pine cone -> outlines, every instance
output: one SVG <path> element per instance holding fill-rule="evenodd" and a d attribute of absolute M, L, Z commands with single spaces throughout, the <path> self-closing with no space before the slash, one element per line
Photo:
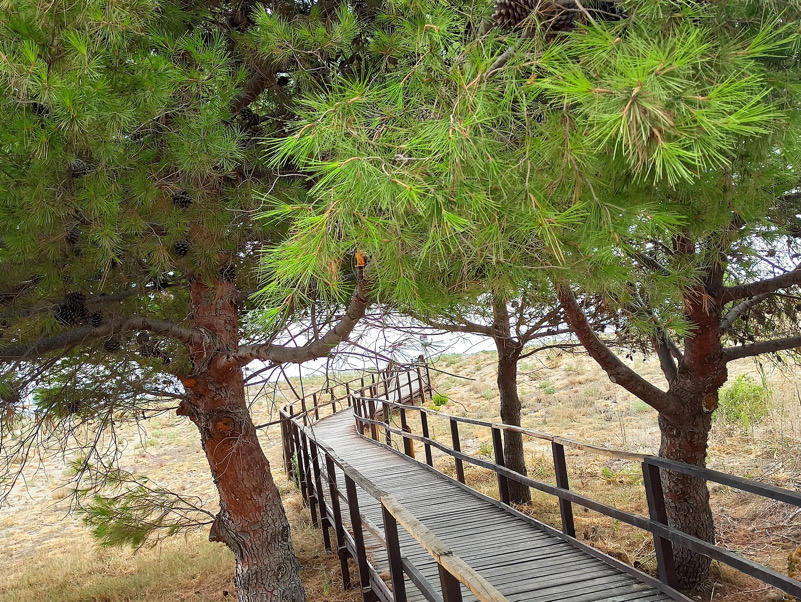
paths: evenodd
<path fill-rule="evenodd" d="M 70 163 L 69 168 L 70 175 L 75 179 L 80 178 L 90 173 L 92 169 L 86 162 L 80 159 L 76 159 Z"/>
<path fill-rule="evenodd" d="M 227 264 L 220 269 L 220 275 L 222 279 L 227 282 L 234 282 L 236 277 L 236 267 L 231 264 Z"/>
<path fill-rule="evenodd" d="M 67 326 L 74 326 L 86 322 L 89 317 L 88 311 L 85 305 L 86 297 L 80 293 L 70 293 L 65 296 L 64 302 L 58 306 L 55 314 L 55 318 L 58 323 Z"/>
<path fill-rule="evenodd" d="M 577 22 L 586 22 L 588 13 L 594 18 L 600 20 L 618 20 L 625 17 L 625 12 L 612 0 L 588 0 L 582 3 L 583 10 L 575 0 L 496 0 L 493 18 L 496 24 L 503 28 L 512 29 L 524 26 L 532 27 L 535 22 L 539 22 L 543 28 L 550 32 L 568 31 L 574 27 Z M 536 18 L 523 25 L 525 21 L 536 13 Z"/>
<path fill-rule="evenodd" d="M 35 102 L 30 105 L 32 110 L 35 115 L 45 118 L 49 117 L 50 111 L 47 106 L 37 102 Z"/>
<path fill-rule="evenodd" d="M 179 190 L 173 194 L 173 202 L 175 206 L 181 209 L 185 209 L 192 205 L 192 198 L 186 190 Z"/>
<path fill-rule="evenodd" d="M 102 326 L 103 320 L 102 313 L 98 311 L 99 312 L 93 312 L 89 317 L 89 323 L 91 326 L 96 328 Z"/>
<path fill-rule="evenodd" d="M 76 245 L 79 241 L 80 234 L 81 230 L 80 225 L 74 224 L 68 228 L 65 232 L 65 241 L 70 245 Z"/>
<path fill-rule="evenodd" d="M 190 247 L 189 243 L 185 240 L 179 240 L 174 243 L 174 250 L 176 254 L 180 257 L 184 257 L 189 253 Z"/>
<path fill-rule="evenodd" d="M 121 346 L 119 339 L 115 337 L 110 337 L 104 341 L 103 346 L 105 350 L 111 353 L 114 353 L 120 350 Z"/>

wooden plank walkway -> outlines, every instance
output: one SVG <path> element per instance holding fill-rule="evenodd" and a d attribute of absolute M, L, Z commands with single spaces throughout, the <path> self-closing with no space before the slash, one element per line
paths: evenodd
<path fill-rule="evenodd" d="M 673 599 L 562 539 L 546 532 L 524 518 L 518 517 L 421 464 L 358 435 L 351 409 L 322 420 L 311 429 L 314 438 L 332 448 L 337 455 L 356 469 L 382 490 L 393 496 L 460 557 L 511 601 L 552 602 L 650 602 L 665 601 Z M 401 528 L 400 541 L 402 554 L 412 562 L 435 590 L 439 592 L 438 564 Z M 383 528 L 380 502 L 359 490 L 359 501 L 362 513 L 373 524 Z M 367 542 L 373 541 L 374 563 L 380 571 L 387 567 L 385 553 L 375 538 L 365 533 Z M 407 578 L 407 592 L 410 601 L 426 600 L 420 592 Z M 474 596 L 463 587 L 464 600 L 476 600 Z"/>

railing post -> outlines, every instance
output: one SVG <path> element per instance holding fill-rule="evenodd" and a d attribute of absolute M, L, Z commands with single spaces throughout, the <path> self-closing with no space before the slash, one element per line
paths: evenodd
<path fill-rule="evenodd" d="M 318 393 L 314 392 L 312 396 L 314 410 L 315 416 L 315 422 L 319 421 L 320 416 L 319 415 L 319 406 Z"/>
<path fill-rule="evenodd" d="M 431 393 L 431 382 L 432 384 L 428 363 L 427 365 L 427 361 L 424 365 L 426 374 L 426 388 L 427 392 Z"/>
<path fill-rule="evenodd" d="M 352 478 L 344 474 L 349 511 L 354 540 L 356 551 L 356 561 L 359 573 L 359 577 L 363 598 L 365 602 L 369 602 L 375 598 L 370 585 L 370 578 L 362 527 L 362 522 L 355 483 Z"/>
<path fill-rule="evenodd" d="M 552 449 L 555 472 L 556 483 L 558 487 L 565 490 L 569 490 L 569 483 L 565 457 L 564 446 L 552 440 Z M 563 532 L 571 537 L 575 537 L 575 530 L 572 503 L 566 499 L 559 498 L 559 505 Z"/>
<path fill-rule="evenodd" d="M 301 442 L 300 435 L 300 427 L 293 422 L 293 434 L 295 442 L 295 455 L 297 460 L 298 476 L 298 481 L 301 491 L 302 499 L 308 503 L 309 501 L 308 493 L 306 489 L 305 464 Z"/>
<path fill-rule="evenodd" d="M 646 459 L 642 464 L 644 483 L 651 521 L 659 522 L 667 527 L 668 523 L 664 495 L 659 467 L 651 464 Z M 667 539 L 653 533 L 655 552 L 657 560 L 660 580 L 671 587 L 676 588 L 678 584 L 675 568 L 672 543 Z"/>
<path fill-rule="evenodd" d="M 339 499 L 339 492 L 336 478 L 335 465 L 332 458 L 326 454 L 325 460 L 328 484 L 331 501 L 331 505 L 334 521 L 334 529 L 341 574 L 343 585 L 343 589 L 349 589 L 351 585 L 348 563 L 349 554 L 347 549 Z"/>
<path fill-rule="evenodd" d="M 401 383 L 401 374 L 399 371 L 396 376 L 396 389 L 398 397 L 397 403 L 402 404 L 403 402 L 403 393 Z"/>
<path fill-rule="evenodd" d="M 281 433 L 284 471 L 291 481 L 292 480 L 291 469 L 291 447 L 288 422 L 288 419 L 282 414 L 280 423 Z"/>
<path fill-rule="evenodd" d="M 312 464 L 314 475 L 315 486 L 320 514 L 321 529 L 323 534 L 324 547 L 327 552 L 331 552 L 331 541 L 329 531 L 330 522 L 324 497 L 321 474 L 318 455 L 319 449 L 315 442 L 310 439 L 309 444 L 312 457 Z"/>
<path fill-rule="evenodd" d="M 349 383 L 345 383 L 346 397 L 348 407 L 352 407 L 352 402 L 350 388 Z"/>
<path fill-rule="evenodd" d="M 336 402 L 336 396 L 334 390 L 334 388 L 330 388 L 329 391 L 331 399 L 332 413 L 332 414 L 336 414 L 337 413 Z"/>
<path fill-rule="evenodd" d="M 391 434 L 389 429 L 390 425 L 390 418 L 391 408 L 387 402 L 383 402 L 382 405 L 384 415 L 385 431 L 385 439 L 386 445 L 391 446 Z"/>
<path fill-rule="evenodd" d="M 492 432 L 493 446 L 495 458 L 495 462 L 497 466 L 505 467 L 505 461 L 503 445 L 503 439 L 501 430 L 493 427 Z M 510 498 L 508 482 L 508 478 L 501 473 L 497 473 L 500 501 L 508 505 L 510 504 Z"/>
<path fill-rule="evenodd" d="M 308 412 L 305 397 L 301 397 L 300 401 L 303 414 L 303 422 L 304 426 L 308 426 Z"/>
<path fill-rule="evenodd" d="M 368 401 L 368 416 L 370 420 L 375 421 L 376 408 L 375 404 L 375 400 L 371 397 Z M 378 441 L 378 437 L 377 426 L 373 421 L 370 425 L 372 440 Z"/>
<path fill-rule="evenodd" d="M 405 436 L 403 436 L 403 441 L 404 453 L 408 456 L 414 458 L 413 441 Z M 407 433 L 411 433 L 411 430 L 407 422 L 406 409 L 402 407 L 400 409 L 401 424 L 401 428 L 402 432 Z"/>
<path fill-rule="evenodd" d="M 424 447 L 426 459 L 426 462 L 428 465 L 433 467 L 433 461 L 431 447 L 428 441 L 430 439 L 427 415 L 421 408 L 420 411 L 421 426 L 422 430 L 422 434 L 425 440 L 424 443 Z"/>
<path fill-rule="evenodd" d="M 319 526 L 317 515 L 317 501 L 313 483 L 313 478 L 310 459 L 310 455 L 309 440 L 305 433 L 301 431 L 301 436 L 304 453 L 304 470 L 306 477 L 306 483 L 307 499 L 309 504 L 312 523 L 315 528 Z"/>
<path fill-rule="evenodd" d="M 426 397 L 425 396 L 425 390 L 423 382 L 422 375 L 421 367 L 416 365 L 416 370 L 418 378 L 418 382 L 420 399 L 422 405 L 425 401 Z"/>
<path fill-rule="evenodd" d="M 443 602 L 462 602 L 463 600 L 460 582 L 446 570 L 443 566 L 438 564 L 438 568 L 442 592 Z"/>
<path fill-rule="evenodd" d="M 407 599 L 398 533 L 397 523 L 394 517 L 382 502 L 382 512 L 387 551 L 393 594 L 394 602 L 407 602 Z"/>
<path fill-rule="evenodd" d="M 461 451 L 458 427 L 458 423 L 454 418 L 450 418 L 450 427 L 452 438 L 452 442 L 453 450 L 457 452 Z M 465 477 L 463 463 L 461 459 L 454 457 L 457 477 L 458 482 L 465 483 Z"/>

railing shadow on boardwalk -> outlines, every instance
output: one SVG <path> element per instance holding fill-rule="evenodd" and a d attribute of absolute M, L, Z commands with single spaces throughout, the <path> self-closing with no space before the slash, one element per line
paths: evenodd
<path fill-rule="evenodd" d="M 414 365 L 390 372 L 371 373 L 357 379 L 327 387 L 280 409 L 285 470 L 296 480 L 309 507 L 314 525 L 321 527 L 327 552 L 335 545 L 339 557 L 344 588 L 351 587 L 348 559 L 355 561 L 361 590 L 365 601 L 406 602 L 404 575 L 411 580 L 427 600 L 449 602 L 462 600 L 461 583 L 480 600 L 498 601 L 507 599 L 440 540 L 403 505 L 338 456 L 335 450 L 315 438 L 312 428 L 318 421 L 352 407 L 357 432 L 363 437 L 425 465 L 430 470 L 446 475 L 435 467 L 432 449 L 452 458 L 457 482 L 474 495 L 532 523 L 539 529 L 564 540 L 677 600 L 689 600 L 677 591 L 672 548 L 679 545 L 730 566 L 792 596 L 801 596 L 801 583 L 770 568 L 668 526 L 660 470 L 672 470 L 770 499 L 801 507 L 801 494 L 716 471 L 646 455 L 615 451 L 521 428 L 464 417 L 458 417 L 422 407 L 432 390 L 429 369 L 424 365 Z M 648 517 L 622 510 L 569 490 L 565 447 L 581 449 L 640 464 L 649 513 Z M 573 510 L 575 504 L 652 534 L 659 576 L 658 580 L 576 539 Z M 505 467 L 502 431 L 514 431 L 534 439 L 550 442 L 557 486 L 524 476 Z M 558 501 L 562 530 L 558 530 L 515 510 L 509 503 L 509 479 L 555 497 Z M 438 564 L 441 595 L 402 554 L 398 543 L 398 524 L 412 536 Z M 493 443 L 494 463 L 462 452 L 459 424 L 488 429 Z M 500 501 L 482 494 L 466 485 L 464 463 L 491 471 L 496 475 Z M 389 567 L 391 590 L 368 555 L 364 540 L 365 529 L 385 548 Z M 356 486 L 381 503 L 384 531 L 365 518 L 360 510 Z M 448 446 L 431 437 L 429 420 L 445 421 L 452 436 Z M 414 414 L 422 434 L 414 434 L 409 426 L 409 414 Z M 415 459 L 415 442 L 422 445 L 425 459 Z M 391 447 L 399 441 L 399 451 Z"/>

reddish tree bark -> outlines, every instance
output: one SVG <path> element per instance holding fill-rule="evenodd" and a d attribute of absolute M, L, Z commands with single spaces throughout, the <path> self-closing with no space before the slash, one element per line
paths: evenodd
<path fill-rule="evenodd" d="M 306 598 L 300 579 L 299 566 L 295 556 L 288 523 L 277 488 L 272 478 L 269 463 L 261 447 L 247 407 L 241 365 L 227 358 L 238 346 L 238 312 L 233 285 L 221 281 L 213 290 L 198 281 L 191 281 L 190 290 L 194 326 L 205 334 L 204 340 L 189 345 L 194 368 L 192 375 L 183 380 L 190 397 L 178 408 L 178 414 L 188 416 L 197 427 L 220 499 L 220 508 L 210 532 L 210 541 L 222 541 L 233 551 L 236 561 L 235 581 L 241 602 L 303 602 Z"/>

